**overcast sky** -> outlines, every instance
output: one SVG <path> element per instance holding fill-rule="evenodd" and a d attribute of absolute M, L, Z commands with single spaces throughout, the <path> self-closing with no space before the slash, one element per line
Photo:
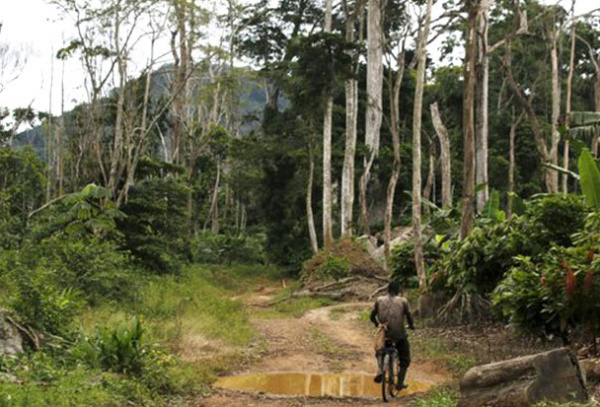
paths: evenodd
<path fill-rule="evenodd" d="M 23 55 L 27 55 L 27 63 L 17 79 L 7 84 L 0 94 L 0 106 L 12 108 L 31 105 L 35 110 L 51 111 L 55 114 L 60 113 L 60 87 L 63 62 L 53 58 L 57 51 L 73 38 L 73 24 L 68 20 L 61 20 L 55 6 L 49 5 L 46 0 L 0 0 L 0 21 L 3 25 L 0 35 L 0 44 L 8 44 L 12 51 L 21 50 Z M 86 100 L 86 93 L 83 87 L 84 75 L 79 62 L 75 58 L 64 63 L 65 81 L 65 107 L 68 111 L 77 103 Z M 576 14 L 582 14 L 600 6 L 597 0 L 576 0 Z M 50 87 L 52 64 L 54 74 L 52 98 L 50 103 Z M 136 59 L 139 66 L 144 66 L 146 61 L 141 53 Z M 5 83 L 11 73 L 9 69 L 0 76 Z M 560 4 L 569 10 L 571 0 L 563 0 Z M 557 1 L 544 1 L 549 4 Z"/>

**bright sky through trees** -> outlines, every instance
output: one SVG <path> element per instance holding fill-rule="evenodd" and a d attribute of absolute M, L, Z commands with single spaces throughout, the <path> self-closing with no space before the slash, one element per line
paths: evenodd
<path fill-rule="evenodd" d="M 0 44 L 8 44 L 13 51 L 20 52 L 27 57 L 27 63 L 17 79 L 8 84 L 0 96 L 0 106 L 5 106 L 9 108 L 22 107 L 30 105 L 36 110 L 46 111 L 50 110 L 50 98 L 51 62 L 58 50 L 73 37 L 74 27 L 69 19 L 61 19 L 57 9 L 46 0 L 2 0 L 0 4 L 0 21 L 2 25 L 0 36 Z M 67 110 L 85 100 L 84 75 L 78 60 L 74 58 L 64 63 L 65 77 L 65 106 Z M 51 110 L 55 115 L 60 111 L 61 95 L 60 86 L 63 67 L 63 62 L 54 59 L 54 75 Z M 576 6 L 577 14 L 586 13 L 598 7 L 597 0 L 578 0 Z M 141 70 L 145 65 L 147 56 L 144 54 L 147 47 L 140 46 L 138 52 L 134 53 L 133 62 Z M 168 44 L 158 44 L 156 55 L 165 55 L 161 62 L 168 62 L 170 57 Z M 571 0 L 563 0 L 558 3 L 569 10 Z M 556 2 L 545 0 L 548 4 Z M 435 48 L 428 51 L 435 52 Z"/>

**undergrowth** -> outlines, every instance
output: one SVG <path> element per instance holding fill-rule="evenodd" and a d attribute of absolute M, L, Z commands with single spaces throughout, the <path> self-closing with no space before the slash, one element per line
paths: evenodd
<path fill-rule="evenodd" d="M 243 351 L 254 336 L 248 314 L 241 301 L 234 298 L 244 293 L 261 281 L 272 281 L 278 272 L 270 267 L 195 265 L 184 269 L 180 276 L 159 276 L 145 277 L 134 295 L 121 301 L 114 300 L 88 306 L 74 322 L 81 334 L 73 343 L 56 343 L 41 352 L 25 353 L 17 359 L 0 360 L 0 406 L 116 406 L 129 405 L 164 406 L 180 396 L 205 392 L 218 373 L 226 372 L 243 359 Z M 228 352 L 213 351 L 208 358 L 196 357 L 198 343 L 213 343 L 217 348 L 226 347 Z"/>

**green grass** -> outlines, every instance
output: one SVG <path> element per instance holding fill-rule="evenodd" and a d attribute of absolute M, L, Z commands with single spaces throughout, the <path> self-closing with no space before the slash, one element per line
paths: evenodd
<path fill-rule="evenodd" d="M 251 357 L 246 350 L 254 335 L 249 314 L 242 301 L 236 298 L 263 284 L 272 284 L 280 278 L 276 269 L 269 267 L 195 265 L 185 268 L 181 276 L 159 276 L 142 278 L 139 290 L 132 299 L 121 302 L 107 302 L 85 309 L 77 321 L 81 331 L 90 334 L 99 326 L 112 326 L 136 316 L 141 319 L 146 340 L 173 351 L 184 349 L 189 338 L 200 338 L 215 348 L 208 358 L 187 362 L 180 360 L 165 368 L 166 378 L 156 378 L 151 371 L 147 377 L 131 378 L 125 375 L 102 372 L 73 361 L 73 356 L 61 350 L 53 356 L 37 352 L 32 359 L 26 356 L 15 362 L 18 366 L 12 370 L 0 359 L 0 372 L 9 371 L 15 374 L 18 383 L 0 382 L 0 406 L 58 406 L 114 406 L 133 405 L 156 406 L 174 405 L 180 395 L 204 392 L 220 373 L 227 372 L 249 361 Z M 152 384 L 154 380 L 167 380 L 170 390 L 166 393 Z"/>
<path fill-rule="evenodd" d="M 242 302 L 231 298 L 250 289 L 252 279 L 258 278 L 259 273 L 255 268 L 241 267 L 228 267 L 195 265 L 184 270 L 183 275 L 178 277 L 166 276 L 150 278 L 130 304 L 106 304 L 97 308 L 89 309 L 82 318 L 82 324 L 86 331 L 98 323 L 115 322 L 127 319 L 132 315 L 137 315 L 142 319 L 154 338 L 161 342 L 175 347 L 184 335 L 198 335 L 211 340 L 217 340 L 226 345 L 239 346 L 247 345 L 253 337 L 254 333 L 249 322 L 249 315 Z"/>
<path fill-rule="evenodd" d="M 318 349 L 317 352 L 331 358 L 335 358 L 339 359 L 348 356 L 350 353 L 350 351 L 342 346 L 339 345 L 332 340 L 324 333 L 319 329 L 315 327 L 309 327 L 308 332 L 309 336 Z"/>
<path fill-rule="evenodd" d="M 419 398 L 412 401 L 410 405 L 414 407 L 452 407 L 456 406 L 459 398 L 459 394 L 457 390 L 452 388 L 442 387 L 431 391 Z"/>
<path fill-rule="evenodd" d="M 477 364 L 477 360 L 472 356 L 463 352 L 456 350 L 448 343 L 442 339 L 423 334 L 417 330 L 411 337 L 410 341 L 413 353 L 420 359 L 426 359 L 435 360 L 442 363 L 453 372 L 456 377 L 460 377 L 468 370 Z"/>

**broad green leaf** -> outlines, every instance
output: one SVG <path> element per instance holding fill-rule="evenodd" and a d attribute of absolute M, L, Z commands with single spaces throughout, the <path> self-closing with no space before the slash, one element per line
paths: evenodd
<path fill-rule="evenodd" d="M 600 171 L 597 166 L 594 159 L 588 149 L 583 149 L 579 159 L 579 169 L 581 189 L 586 200 L 589 205 L 597 209 L 600 209 Z"/>
<path fill-rule="evenodd" d="M 498 191 L 494 190 L 493 189 L 483 209 L 483 213 L 486 218 L 492 219 L 496 219 L 497 215 L 496 215 L 499 210 L 500 206 L 499 195 Z"/>

